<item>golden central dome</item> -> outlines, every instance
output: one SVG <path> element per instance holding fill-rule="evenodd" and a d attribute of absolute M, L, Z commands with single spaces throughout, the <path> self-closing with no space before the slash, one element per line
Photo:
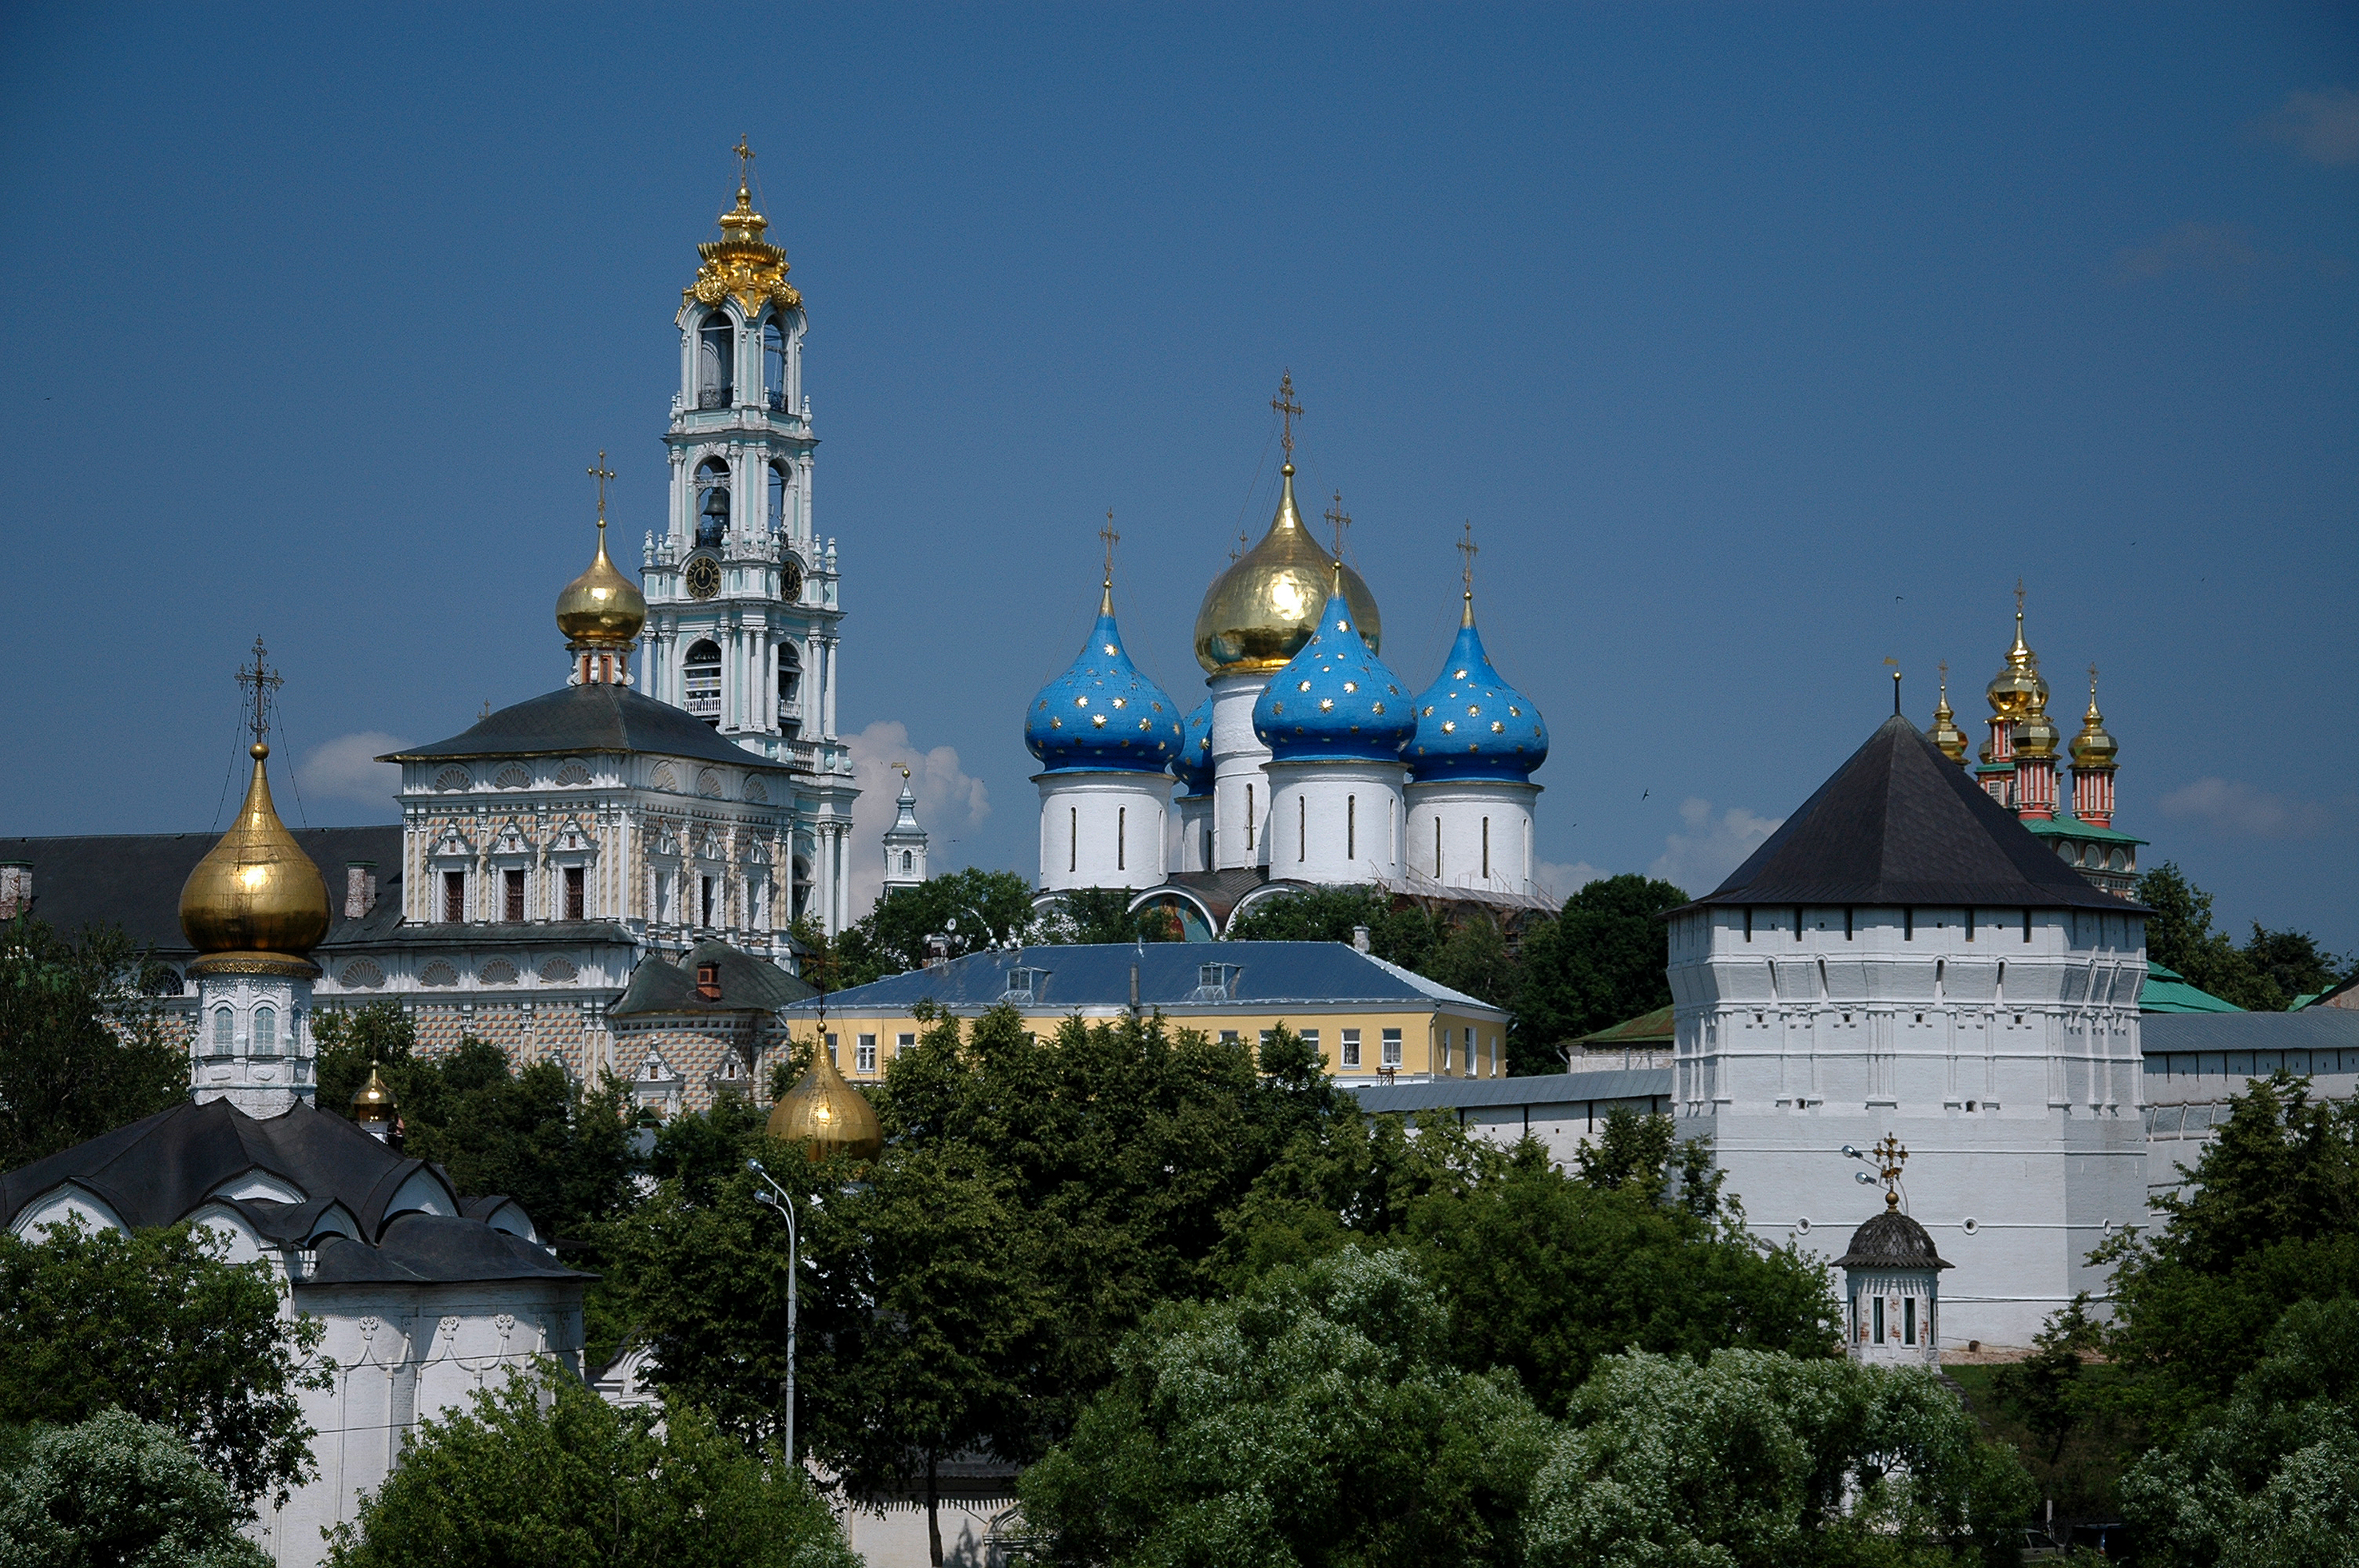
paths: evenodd
<path fill-rule="evenodd" d="M 1987 696 L 1995 716 L 2017 719 L 2027 716 L 2034 709 L 2043 708 L 2049 694 L 2046 683 L 2038 672 L 2037 656 L 2027 648 L 2024 634 L 2024 613 L 2018 603 L 2014 643 L 2007 654 L 2006 664 L 1987 687 Z"/>
<path fill-rule="evenodd" d="M 327 933 L 332 920 L 327 889 L 321 875 L 276 814 L 266 778 L 267 745 L 258 742 L 250 750 L 255 762 L 248 792 L 233 826 L 190 873 L 180 894 L 179 919 L 185 935 L 201 956 L 191 972 L 290 972 L 314 976 L 319 971 L 305 956 Z"/>
<path fill-rule="evenodd" d="M 600 517 L 597 550 L 590 568 L 563 589 L 556 604 L 556 622 L 571 644 L 591 648 L 623 648 L 637 637 L 647 617 L 647 603 L 639 588 L 612 564 L 605 547 L 605 521 Z"/>
<path fill-rule="evenodd" d="M 1335 561 L 1304 528 L 1294 497 L 1292 463 L 1282 469 L 1283 489 L 1273 522 L 1264 539 L 1214 580 L 1205 593 L 1194 627 L 1194 648 L 1201 665 L 1209 672 L 1280 669 L 1308 642 L 1334 583 Z M 1353 622 L 1372 652 L 1379 650 L 1381 626 L 1377 607 L 1360 575 L 1348 565 L 1342 567 L 1342 588 Z"/>
<path fill-rule="evenodd" d="M 865 1098 L 842 1077 L 821 1043 L 814 1046 L 812 1065 L 800 1081 L 775 1105 L 766 1126 L 772 1138 L 806 1145 L 809 1158 L 817 1161 L 840 1151 L 858 1160 L 874 1160 L 883 1149 L 881 1124 Z"/>

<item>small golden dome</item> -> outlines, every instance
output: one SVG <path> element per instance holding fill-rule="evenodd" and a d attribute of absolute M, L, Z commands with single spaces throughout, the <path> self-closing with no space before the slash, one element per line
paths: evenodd
<path fill-rule="evenodd" d="M 180 894 L 179 919 L 185 935 L 201 956 L 193 971 L 318 974 L 305 955 L 328 933 L 332 915 L 324 879 L 275 812 L 265 766 L 269 747 L 258 740 L 249 750 L 255 764 L 248 792 L 234 824 L 190 873 Z"/>
<path fill-rule="evenodd" d="M 2060 734 L 2045 711 L 2043 703 L 2017 721 L 2013 738 L 2015 755 L 2020 757 L 2034 759 L 2056 757 L 2060 743 Z"/>
<path fill-rule="evenodd" d="M 373 1062 L 368 1080 L 355 1094 L 351 1103 L 352 1120 L 364 1125 L 387 1124 L 394 1120 L 397 1112 L 397 1105 L 392 1091 L 382 1076 L 378 1063 Z"/>
<path fill-rule="evenodd" d="M 1336 561 L 1305 529 L 1294 497 L 1292 463 L 1282 467 L 1282 494 L 1270 528 L 1262 539 L 1213 581 L 1205 593 L 1194 626 L 1194 648 L 1201 665 L 1211 674 L 1230 670 L 1273 670 L 1284 667 L 1309 640 L 1333 583 Z M 1341 571 L 1342 588 L 1353 622 L 1372 652 L 1379 650 L 1381 626 L 1376 605 L 1360 575 L 1346 564 Z"/>
<path fill-rule="evenodd" d="M 862 1160 L 876 1159 L 883 1148 L 881 1123 L 865 1098 L 842 1077 L 821 1044 L 814 1048 L 812 1065 L 799 1082 L 774 1105 L 766 1124 L 771 1138 L 805 1145 L 809 1158 L 817 1161 L 840 1151 Z"/>
<path fill-rule="evenodd" d="M 2094 673 L 2093 668 L 2090 700 L 2082 728 L 2071 743 L 2071 757 L 2073 767 L 2085 771 L 2101 771 L 2116 768 L 2117 743 L 2104 728 L 2096 700 Z"/>
<path fill-rule="evenodd" d="M 1944 675 L 1930 738 L 1954 763 L 1963 763 L 1968 748 L 1969 739 L 1954 722 L 1954 713 L 1946 697 L 1946 679 Z"/>
<path fill-rule="evenodd" d="M 615 648 L 628 646 L 639 634 L 647 617 L 647 603 L 639 588 L 612 564 L 605 547 L 605 522 L 602 515 L 598 523 L 598 542 L 592 566 L 563 589 L 556 604 L 556 622 L 572 646 Z"/>
<path fill-rule="evenodd" d="M 2037 657 L 2025 642 L 2023 612 L 2019 589 L 2015 640 L 2006 656 L 2006 664 L 1986 690 L 1993 713 L 1998 717 L 2021 719 L 2037 708 L 2044 707 L 2049 691 L 2038 672 Z"/>

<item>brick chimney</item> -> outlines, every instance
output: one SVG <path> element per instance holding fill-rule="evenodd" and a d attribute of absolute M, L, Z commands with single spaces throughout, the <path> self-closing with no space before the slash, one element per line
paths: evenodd
<path fill-rule="evenodd" d="M 346 918 L 357 918 L 370 912 L 375 903 L 377 891 L 376 865 L 374 861 L 357 860 L 347 862 L 347 880 L 343 913 Z"/>
<path fill-rule="evenodd" d="M 0 920 L 11 919 L 29 909 L 33 899 L 32 864 L 27 861 L 0 862 Z"/>

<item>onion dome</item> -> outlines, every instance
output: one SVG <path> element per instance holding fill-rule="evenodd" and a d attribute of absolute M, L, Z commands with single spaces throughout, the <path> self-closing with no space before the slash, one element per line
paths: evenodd
<path fill-rule="evenodd" d="M 351 1103 L 350 1115 L 354 1122 L 370 1128 L 390 1127 L 397 1114 L 397 1105 L 392 1090 L 381 1074 L 378 1063 L 373 1061 L 368 1079 L 354 1094 Z"/>
<path fill-rule="evenodd" d="M 1279 762 L 1319 757 L 1359 760 L 1396 760 L 1418 727 L 1412 701 L 1362 634 L 1340 581 L 1328 597 L 1314 631 L 1259 696 L 1254 707 L 1255 732 Z"/>
<path fill-rule="evenodd" d="M 326 935 L 332 921 L 327 889 L 321 873 L 275 812 L 266 776 L 267 744 L 258 741 L 250 749 L 254 766 L 249 789 L 235 822 L 190 873 L 180 894 L 179 918 L 184 935 L 201 956 L 191 972 L 286 974 L 310 978 L 319 972 L 306 955 Z"/>
<path fill-rule="evenodd" d="M 2090 700 L 2082 728 L 2071 743 L 2071 757 L 2073 768 L 2084 771 L 2104 771 L 2116 768 L 2117 743 L 2103 726 L 2103 719 L 2096 702 L 2095 679 L 2093 670 Z"/>
<path fill-rule="evenodd" d="M 1048 772 L 1116 771 L 1162 772 L 1180 751 L 1183 725 L 1176 702 L 1133 665 L 1123 648 L 1114 615 L 1109 577 L 1090 639 L 1070 668 L 1038 694 L 1026 722 L 1026 744 Z"/>
<path fill-rule="evenodd" d="M 1214 789 L 1214 768 L 1210 748 L 1212 711 L 1212 701 L 1209 696 L 1185 717 L 1181 746 L 1170 767 L 1189 797 L 1209 794 Z"/>
<path fill-rule="evenodd" d="M 1294 468 L 1289 461 L 1282 469 L 1282 493 L 1274 519 L 1265 538 L 1216 578 L 1205 593 L 1194 626 L 1194 648 L 1201 665 L 1213 675 L 1228 670 L 1277 670 L 1310 640 L 1319 609 L 1331 593 L 1336 562 L 1302 525 L 1293 493 Z M 1380 647 L 1381 625 L 1376 604 L 1358 572 L 1343 567 L 1343 593 L 1353 622 L 1372 652 Z"/>
<path fill-rule="evenodd" d="M 811 1066 L 799 1083 L 774 1105 L 766 1127 L 770 1138 L 804 1145 L 809 1158 L 816 1162 L 840 1152 L 862 1160 L 876 1159 L 883 1148 L 881 1124 L 866 1098 L 842 1078 L 821 1044 L 814 1050 Z"/>
<path fill-rule="evenodd" d="M 1940 686 L 1940 692 L 1929 738 L 1953 762 L 1963 764 L 1968 747 L 1968 737 L 1954 722 L 1954 713 L 1946 697 L 1946 666 Z"/>
<path fill-rule="evenodd" d="M 2024 637 L 2024 616 L 2019 588 L 2015 638 L 2003 668 L 1986 690 L 1993 714 L 2002 718 L 2020 719 L 2045 704 L 2049 691 L 2038 671 L 2036 653 L 2029 649 Z"/>
<path fill-rule="evenodd" d="M 1485 650 L 1474 622 L 1472 589 L 1465 592 L 1461 627 L 1441 674 L 1415 702 L 1416 733 L 1407 757 L 1415 782 L 1456 779 L 1523 782 L 1546 758 L 1549 744 L 1544 720 L 1530 701 L 1499 677 Z"/>
<path fill-rule="evenodd" d="M 557 624 L 571 644 L 580 648 L 625 648 L 636 638 L 647 618 L 647 607 L 641 590 L 612 564 L 605 547 L 605 522 L 602 502 L 598 526 L 598 544 L 591 567 L 561 591 L 556 604 Z"/>
<path fill-rule="evenodd" d="M 2033 759 L 2056 757 L 2061 743 L 2059 729 L 2045 712 L 2044 690 L 2040 702 L 2018 719 L 2014 731 L 2013 744 L 2015 754 L 2019 757 Z"/>
<path fill-rule="evenodd" d="M 1914 1219 L 1888 1205 L 1886 1212 L 1875 1215 L 1855 1230 L 1846 1251 L 1834 1266 L 1845 1269 L 1918 1269 L 1938 1270 L 1954 1266 L 1940 1258 L 1930 1235 Z M 1887 1205 L 1897 1202 L 1887 1193 Z"/>

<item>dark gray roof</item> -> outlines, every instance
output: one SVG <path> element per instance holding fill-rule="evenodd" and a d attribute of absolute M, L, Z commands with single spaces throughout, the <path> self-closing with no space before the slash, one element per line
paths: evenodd
<path fill-rule="evenodd" d="M 347 1211 L 363 1232 L 361 1240 L 322 1247 L 320 1259 L 324 1279 L 331 1250 L 338 1255 L 338 1279 L 473 1279 L 581 1277 L 556 1266 L 544 1250 L 476 1220 L 448 1216 L 425 1226 L 412 1222 L 431 1217 L 407 1211 L 387 1218 L 386 1209 L 402 1188 L 421 1172 L 451 1192 L 440 1169 L 391 1149 L 343 1116 L 306 1105 L 266 1120 L 249 1117 L 225 1099 L 199 1105 L 190 1100 L 0 1177 L 0 1226 L 11 1225 L 27 1203 L 70 1182 L 99 1198 L 126 1225 L 141 1229 L 177 1223 L 207 1203 L 221 1188 L 255 1173 L 274 1177 L 304 1195 L 299 1203 L 250 1199 L 229 1201 L 263 1236 L 300 1244 L 333 1205 Z"/>
<path fill-rule="evenodd" d="M 1036 1012 L 1128 1006 L 1133 964 L 1138 969 L 1138 1003 L 1146 1009 L 1180 1007 L 1223 1000 L 1276 1009 L 1289 1004 L 1442 1002 L 1492 1011 L 1487 1005 L 1336 942 L 1218 942 L 1047 945 L 981 953 L 833 994 L 825 999 L 829 1008 L 882 1007 L 901 1012 L 928 998 L 956 1010 L 986 1008 L 1006 996 L 1013 969 L 1038 971 L 1029 1006 Z M 1226 999 L 1196 996 L 1206 964 L 1227 964 L 1236 968 Z M 821 1003 L 815 996 L 788 1009 L 799 1015 L 814 1013 Z"/>
<path fill-rule="evenodd" d="M 675 964 L 653 953 L 639 963 L 620 999 L 609 1009 L 608 1016 L 728 1014 L 750 1011 L 768 1013 L 817 995 L 816 988 L 765 960 L 745 953 L 724 942 L 715 939 L 698 943 Z M 719 997 L 706 998 L 697 991 L 697 967 L 707 963 L 718 965 Z"/>
<path fill-rule="evenodd" d="M 1341 1079 L 1340 1085 L 1356 1092 L 1363 1109 L 1372 1114 L 1519 1106 L 1571 1106 L 1600 1102 L 1668 1099 L 1671 1092 L 1671 1069 L 1664 1067 L 1533 1074 L 1498 1079 L 1447 1079 L 1388 1083 L 1381 1080 Z"/>
<path fill-rule="evenodd" d="M 456 737 L 386 755 L 380 761 L 624 752 L 648 753 L 784 771 L 786 765 L 767 760 L 721 737 L 713 728 L 678 708 L 646 696 L 632 689 L 604 682 L 567 687 L 493 713 Z"/>
<path fill-rule="evenodd" d="M 1835 1268 L 1919 1268 L 1945 1269 L 1954 1266 L 1940 1258 L 1932 1239 L 1923 1226 L 1897 1210 L 1888 1210 L 1871 1218 L 1855 1231 L 1844 1256 L 1837 1260 Z"/>
<path fill-rule="evenodd" d="M 2359 1010 L 2314 1007 L 2297 1013 L 2260 1012 L 2162 1014 L 2145 1016 L 2140 1020 L 2141 1051 L 2145 1055 L 2164 1052 L 2282 1051 L 2288 1050 L 2359 1051 Z"/>
<path fill-rule="evenodd" d="M 0 859 L 31 863 L 35 914 L 68 935 L 97 923 L 119 923 L 135 942 L 170 959 L 194 956 L 179 923 L 179 896 L 190 871 L 219 840 L 218 833 L 0 838 Z M 293 829 L 294 837 L 326 878 L 334 920 L 324 946 L 371 939 L 365 932 L 398 924 L 402 829 L 397 824 Z M 379 892 L 375 910 L 354 920 L 342 917 L 346 864 L 357 860 L 375 862 Z"/>
<path fill-rule="evenodd" d="M 2144 911 L 2090 885 L 1901 715 L 1890 718 L 1715 891 L 1693 905 L 1846 905 L 2066 908 Z"/>

